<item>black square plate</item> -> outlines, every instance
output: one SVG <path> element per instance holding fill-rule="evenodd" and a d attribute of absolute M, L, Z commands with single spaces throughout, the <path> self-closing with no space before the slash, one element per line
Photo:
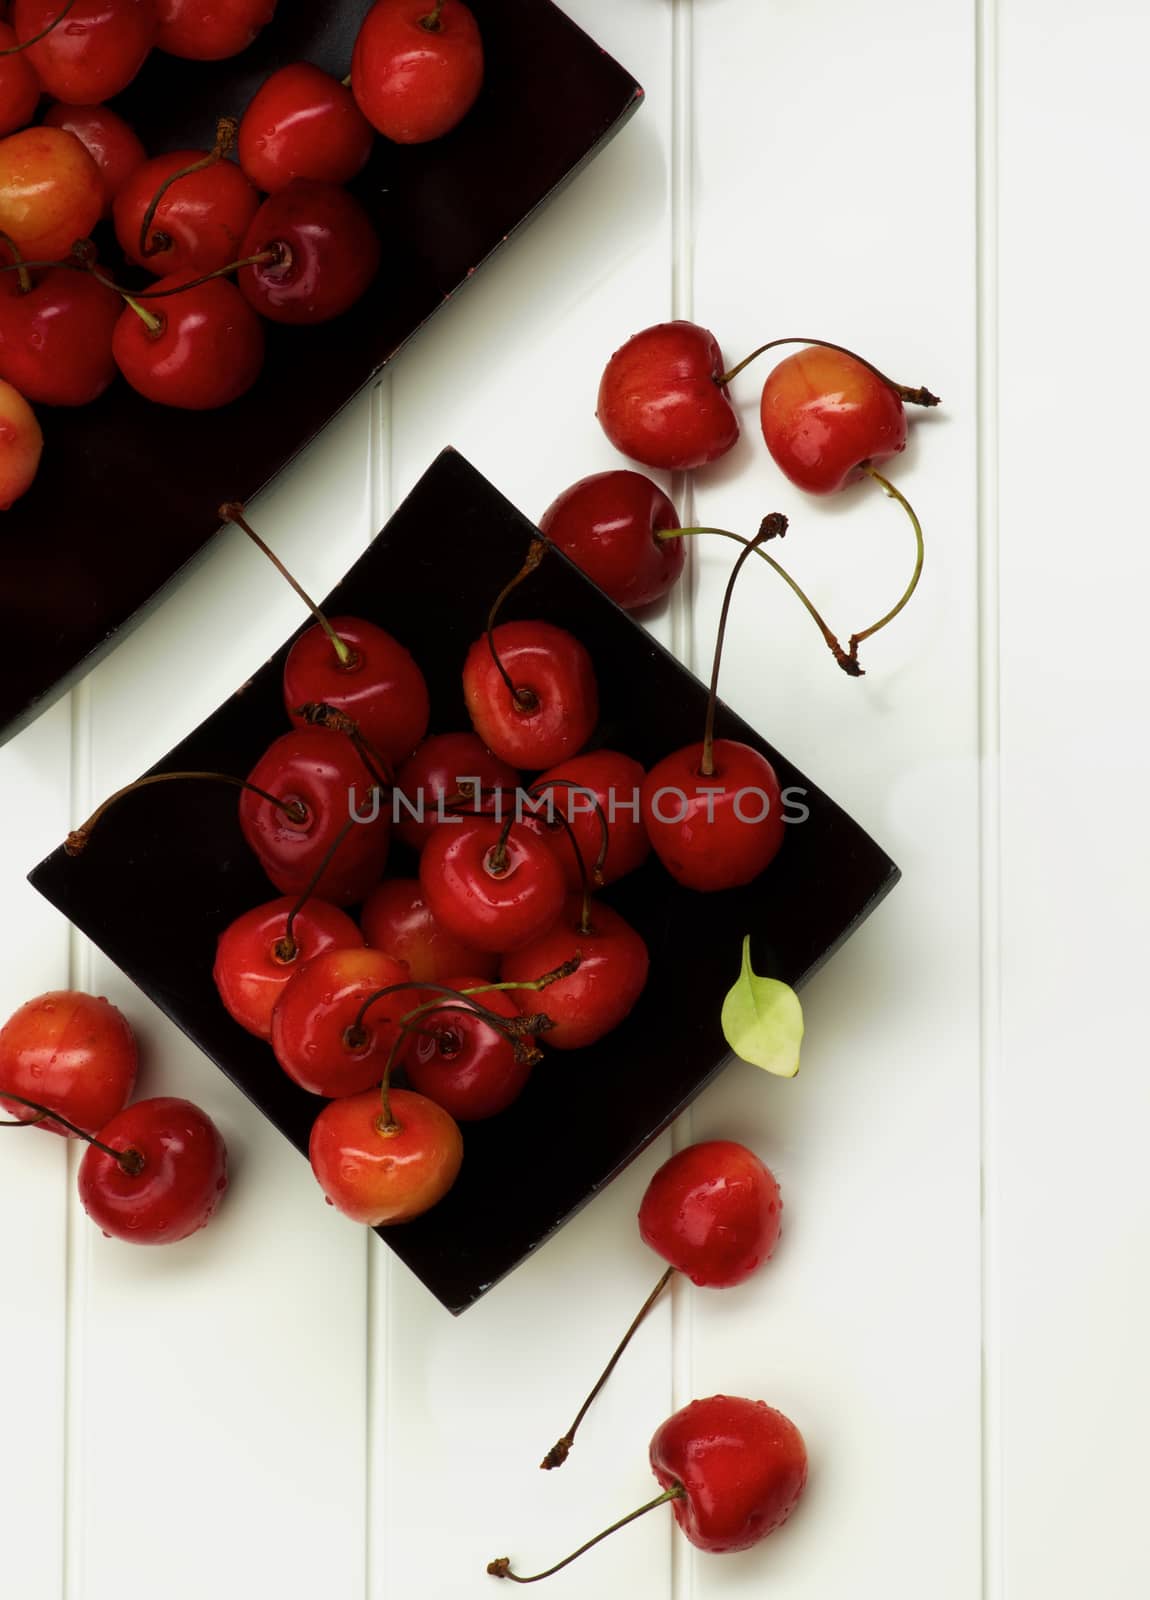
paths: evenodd
<path fill-rule="evenodd" d="M 403 149 L 378 139 L 376 155 L 353 187 L 375 217 L 384 241 L 384 265 L 369 295 L 344 317 L 317 329 L 269 327 L 266 371 L 249 395 L 217 412 L 194 414 L 151 405 L 120 380 L 94 405 L 73 411 L 39 408 L 46 441 L 42 469 L 31 491 L 0 519 L 0 741 L 15 732 L 100 658 L 118 628 L 139 612 L 217 532 L 220 501 L 251 498 L 392 358 L 410 337 L 532 213 L 609 141 L 639 104 L 643 93 L 627 73 L 548 0 L 471 0 L 484 36 L 489 70 L 480 100 L 458 131 L 434 144 Z M 184 62 L 156 53 L 116 105 L 135 125 L 150 152 L 210 145 L 218 115 L 241 112 L 268 73 L 287 62 L 308 59 L 342 77 L 348 71 L 354 38 L 372 0 L 287 3 L 249 51 L 221 63 Z"/>
<path fill-rule="evenodd" d="M 438 1207 L 413 1223 L 382 1231 L 386 1241 L 450 1310 L 461 1312 L 549 1237 L 662 1131 L 718 1072 L 728 1055 L 719 1024 L 720 1002 L 738 973 L 742 936 L 752 933 L 756 969 L 798 986 L 818 968 L 896 883 L 899 870 L 861 828 L 737 716 L 720 706 L 718 732 L 761 748 L 784 784 L 805 789 L 809 820 L 789 828 L 781 853 L 758 881 L 741 890 L 702 896 L 677 886 L 654 860 L 604 895 L 641 931 L 651 951 L 651 980 L 629 1020 L 585 1051 L 548 1053 L 519 1101 L 501 1117 L 465 1128 L 465 1159 L 458 1184 Z M 205 785 L 190 793 L 162 785 L 143 790 L 105 816 L 84 854 L 70 859 L 59 849 L 32 872 L 31 882 L 80 927 L 204 1050 L 302 1152 L 321 1102 L 288 1080 L 267 1046 L 234 1024 L 218 1000 L 211 974 L 217 934 L 240 912 L 274 894 L 241 837 L 234 791 Z M 455 451 L 445 451 L 326 603 L 330 614 L 361 614 L 393 632 L 412 650 L 429 680 L 433 732 L 467 728 L 460 669 L 496 591 L 517 569 L 536 530 Z M 537 572 L 513 593 L 505 617 L 540 616 L 568 628 L 588 645 L 596 666 L 603 706 L 596 742 L 628 752 L 647 765 L 701 735 L 707 690 L 558 552 L 552 549 Z M 286 724 L 280 685 L 289 640 L 250 681 L 153 769 L 247 772 Z M 390 870 L 411 871 L 398 850 Z"/>

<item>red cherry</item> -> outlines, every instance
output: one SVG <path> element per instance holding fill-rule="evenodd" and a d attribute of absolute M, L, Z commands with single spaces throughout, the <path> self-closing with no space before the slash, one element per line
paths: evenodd
<path fill-rule="evenodd" d="M 655 325 L 633 336 L 609 361 L 600 384 L 597 415 L 609 439 L 622 453 L 650 467 L 679 470 L 699 467 L 723 457 L 739 438 L 739 422 L 725 386 L 718 382 L 725 370 L 722 352 L 710 331 L 684 320 Z"/>
<path fill-rule="evenodd" d="M 0 230 L 7 234 L 26 260 L 54 260 L 68 255 L 74 242 L 87 237 L 99 220 L 103 205 L 103 182 L 95 162 L 75 136 L 58 128 L 28 128 L 0 141 Z"/>
<path fill-rule="evenodd" d="M 191 173 L 184 170 L 205 159 L 207 152 L 185 149 L 154 157 L 136 169 L 119 190 L 113 209 L 116 236 L 128 260 L 159 276 L 180 274 L 188 278 L 212 272 L 241 258 L 244 237 L 259 208 L 259 197 L 238 166 L 225 158 Z M 159 202 L 148 232 L 149 250 L 142 248 L 141 229 L 150 205 L 163 184 L 177 173 L 185 173 L 174 180 Z"/>
<path fill-rule="evenodd" d="M 651 849 L 641 817 L 641 793 L 646 774 L 640 763 L 616 751 L 601 749 L 563 761 L 545 773 L 532 786 L 533 796 L 552 795 L 555 813 L 568 821 L 572 838 L 563 839 L 563 823 L 544 824 L 572 890 L 581 892 L 584 882 L 573 847 L 577 847 L 588 875 L 592 874 L 602 848 L 601 814 L 607 828 L 608 846 L 602 869 L 602 884 L 611 884 L 642 865 Z M 601 812 L 594 810 L 596 800 Z"/>
<path fill-rule="evenodd" d="M 891 385 L 855 357 L 834 349 L 810 347 L 786 357 L 768 376 L 762 393 L 761 420 L 765 441 L 776 463 L 792 482 L 816 495 L 836 492 L 862 476 L 862 463 L 876 464 L 905 449 L 908 422 L 901 398 Z"/>
<path fill-rule="evenodd" d="M 117 365 L 131 386 L 146 398 L 157 403 L 194 411 L 215 409 L 236 400 L 253 386 L 262 369 L 266 342 L 261 322 L 232 284 L 218 278 L 167 296 L 143 301 L 156 325 L 152 329 L 131 306 L 122 312 L 113 337 L 113 351 Z M 157 293 L 180 288 L 187 275 L 180 274 L 160 280 L 154 287 Z"/>
<path fill-rule="evenodd" d="M 406 965 L 381 951 L 361 948 L 332 948 L 302 965 L 285 985 L 272 1011 L 271 1042 L 278 1062 L 294 1081 L 309 1092 L 331 1098 L 354 1095 L 380 1083 L 399 1033 L 398 1020 L 419 1005 L 419 994 L 410 988 L 379 998 L 370 1006 L 361 1024 L 358 1019 L 365 1002 L 379 990 L 407 983 L 410 974 Z"/>
<path fill-rule="evenodd" d="M 0 1088 L 47 1106 L 87 1132 L 96 1133 L 124 1107 L 131 1095 L 136 1078 L 137 1048 L 130 1027 L 121 1012 L 104 998 L 73 991 L 53 991 L 23 1004 L 0 1030 Z M 21 1121 L 34 1120 L 36 1113 L 0 1098 L 6 1111 Z M 48 1117 L 37 1125 L 53 1133 L 70 1136 L 68 1130 Z"/>
<path fill-rule="evenodd" d="M 453 1185 L 462 1163 L 463 1147 L 459 1129 L 449 1114 L 431 1100 L 409 1091 L 396 1089 L 389 1092 L 395 1126 L 382 1125 L 380 1097 L 375 1091 L 333 1101 L 321 1112 L 312 1128 L 309 1151 L 313 1171 L 328 1200 L 352 1220 L 371 1227 L 408 1221 L 438 1203 Z"/>
<path fill-rule="evenodd" d="M 43 447 L 43 437 L 38 421 L 22 395 L 10 384 L 0 380 L 0 510 L 5 510 L 29 489 L 36 475 Z"/>
<path fill-rule="evenodd" d="M 128 1172 L 114 1157 L 91 1145 L 82 1160 L 77 1180 L 83 1209 L 107 1235 L 135 1244 L 169 1244 L 191 1236 L 210 1221 L 227 1186 L 227 1150 L 217 1128 L 206 1114 L 188 1101 L 169 1096 L 139 1101 L 119 1113 L 100 1132 L 100 1142 L 140 1163 L 136 1172 Z"/>
<path fill-rule="evenodd" d="M 88 273 L 60 267 L 33 275 L 30 291 L 23 293 L 19 273 L 0 273 L 0 377 L 15 385 L 29 401 L 60 406 L 83 406 L 97 399 L 114 380 L 117 370 L 112 349 L 114 331 L 124 307 L 121 297 Z"/>
<path fill-rule="evenodd" d="M 320 898 L 340 906 L 361 900 L 381 877 L 389 846 L 390 818 L 385 804 L 373 805 L 373 781 L 347 736 L 319 727 L 297 729 L 274 740 L 252 771 L 248 781 L 283 801 L 301 803 L 306 816 L 297 823 L 279 807 L 246 789 L 240 796 L 239 818 L 246 840 L 280 894 L 298 895 L 309 889 Z M 347 831 L 317 883 L 311 882 L 324 857 L 346 827 Z M 347 828 L 353 809 L 358 819 Z"/>
<path fill-rule="evenodd" d="M 296 911 L 288 937 L 288 918 L 299 901 L 288 895 L 256 907 L 236 918 L 220 936 L 212 974 L 222 1002 L 232 1018 L 252 1034 L 270 1039 L 272 1010 L 285 985 L 304 962 L 332 948 L 354 948 L 363 944 L 362 934 L 347 913 L 321 900 L 310 899 Z"/>
<path fill-rule="evenodd" d="M 475 782 L 480 784 L 480 803 L 485 795 L 515 790 L 520 778 L 516 769 L 492 754 L 475 733 L 447 733 L 427 738 L 399 769 L 396 782 L 401 799 L 397 805 L 397 836 L 412 849 L 421 850 L 435 828 L 445 824 L 447 802 L 459 794 L 475 799 Z M 473 966 L 474 962 L 460 962 L 456 966 Z"/>
<path fill-rule="evenodd" d="M 560 1050 L 583 1048 L 609 1033 L 631 1012 L 645 985 L 650 965 L 646 943 L 615 910 L 595 901 L 590 906 L 589 931 L 583 932 L 583 896 L 569 896 L 558 922 L 532 942 L 504 956 L 500 971 L 504 981 L 530 981 L 578 956 L 581 963 L 573 974 L 548 986 L 541 1007 L 556 1025 L 544 1035 L 546 1043 Z M 516 1001 L 524 1012 L 540 1009 L 538 997 L 526 991 Z"/>
<path fill-rule="evenodd" d="M 375 135 L 349 90 L 340 81 L 310 63 L 295 61 L 268 77 L 248 105 L 239 128 L 238 154 L 241 167 L 254 187 L 273 195 L 295 179 L 317 180 L 334 184 L 347 183 L 361 171 L 371 154 Z"/>
<path fill-rule="evenodd" d="M 807 1453 L 801 1434 L 789 1419 L 763 1402 L 719 1395 L 689 1403 L 661 1425 L 650 1443 L 650 1462 L 656 1479 L 665 1490 L 678 1489 L 683 1492 L 671 1501 L 675 1519 L 688 1540 L 696 1547 L 716 1554 L 748 1549 L 779 1528 L 794 1511 L 807 1481 Z"/>
<path fill-rule="evenodd" d="M 244 260 L 274 250 L 276 259 L 241 269 L 237 281 L 248 302 L 262 315 L 275 322 L 300 325 L 323 323 L 345 313 L 363 296 L 377 273 L 381 258 L 380 240 L 363 205 L 336 185 L 297 179 L 265 201 L 248 229 L 240 249 Z"/>
<path fill-rule="evenodd" d="M 699 1287 L 725 1288 L 743 1283 L 774 1251 L 780 1232 L 782 1203 L 776 1179 L 755 1154 L 741 1144 L 726 1139 L 699 1142 L 678 1152 L 659 1168 L 647 1187 L 638 1213 L 640 1234 L 644 1242 Z"/>
<path fill-rule="evenodd" d="M 498 956 L 477 950 L 447 930 L 431 912 L 419 881 L 415 879 L 388 879 L 378 885 L 365 902 L 361 914 L 361 922 L 367 945 L 384 951 L 407 964 L 412 979 L 432 983 L 445 983 L 450 975 L 462 969 L 478 972 L 484 980 L 495 977 L 498 967 Z"/>
<path fill-rule="evenodd" d="M 417 144 L 440 138 L 455 128 L 471 109 L 480 92 L 484 76 L 483 42 L 474 15 L 461 0 L 377 0 L 360 29 L 352 59 L 352 91 L 363 114 L 378 131 L 396 143 Z"/>
<path fill-rule="evenodd" d="M 406 648 L 380 627 L 355 617 L 334 617 L 328 623 L 352 653 L 348 664 L 342 663 L 328 634 L 318 625 L 309 629 L 294 642 L 284 667 L 284 699 L 291 721 L 301 728 L 308 719 L 296 713 L 299 707 L 319 702 L 327 704 L 353 718 L 363 736 L 388 766 L 397 764 L 414 750 L 426 731 L 431 705 L 422 671 Z"/>
<path fill-rule="evenodd" d="M 197 60 L 218 60 L 232 57 L 247 48 L 261 31 L 274 18 L 277 0 L 157 0 L 160 23 L 157 47 L 172 55 Z"/>
<path fill-rule="evenodd" d="M 714 891 L 750 883 L 769 864 L 782 844 L 784 832 L 780 787 L 773 767 L 758 751 L 737 741 L 714 740 L 714 775 L 707 777 L 700 774 L 704 743 L 695 743 L 665 758 L 649 772 L 643 784 L 642 812 L 647 834 L 660 860 L 677 882 L 698 891 Z"/>
<path fill-rule="evenodd" d="M 485 634 L 472 645 L 464 665 L 463 682 L 466 705 L 476 732 L 494 755 L 523 770 L 546 768 L 577 754 L 590 738 L 598 718 L 598 691 L 591 659 L 579 641 L 563 629 L 539 620 L 499 624 L 493 631 L 494 647 L 515 688 L 514 695 L 500 674 Z"/>
<path fill-rule="evenodd" d="M 111 217 L 115 199 L 126 182 L 147 159 L 145 148 L 136 133 L 124 119 L 106 105 L 78 106 L 58 102 L 50 106 L 43 117 L 43 124 L 70 132 L 82 143 L 92 156 L 101 174 L 105 196 L 103 217 Z"/>
<path fill-rule="evenodd" d="M 648 605 L 665 595 L 679 579 L 686 559 L 682 539 L 658 540 L 659 531 L 681 527 L 674 505 L 657 485 L 642 475 L 625 469 L 587 476 L 563 492 L 544 513 L 538 526 L 620 606 L 634 608 Z"/>
<path fill-rule="evenodd" d="M 520 1096 L 534 1066 L 529 1052 L 520 1050 L 518 1060 L 513 1042 L 474 1012 L 469 1012 L 463 1000 L 461 1009 L 444 996 L 444 1008 L 421 1013 L 418 1032 L 412 1034 L 402 1056 L 403 1067 L 413 1088 L 439 1105 L 458 1121 L 482 1121 L 507 1109 Z M 517 1019 L 520 1011 L 507 992 L 488 990 L 474 996 L 478 1004 L 504 1018 Z M 483 977 L 445 979 L 444 986 L 459 992 L 482 985 Z"/>
<path fill-rule="evenodd" d="M 26 51 L 46 93 L 70 104 L 91 105 L 100 103 L 121 92 L 135 78 L 155 43 L 158 26 L 156 0 L 77 0 L 65 19 Z M 15 0 L 11 18 L 19 41 L 26 42 L 41 34 L 63 10 L 63 0 Z"/>
<path fill-rule="evenodd" d="M 42 93 L 42 87 L 25 51 L 0 56 L 0 135 L 5 135 L 26 127 L 35 115 Z M 18 42 L 15 32 L 7 22 L 0 21 L 0 51 L 12 51 Z"/>
<path fill-rule="evenodd" d="M 509 828 L 488 817 L 463 817 L 457 824 L 446 824 L 436 829 L 426 844 L 420 862 L 420 882 L 433 915 L 443 926 L 476 949 L 501 953 L 519 948 L 541 937 L 560 917 L 566 892 L 562 870 L 551 847 L 522 824 L 512 823 Z M 548 968 L 529 974 L 533 979 Z"/>

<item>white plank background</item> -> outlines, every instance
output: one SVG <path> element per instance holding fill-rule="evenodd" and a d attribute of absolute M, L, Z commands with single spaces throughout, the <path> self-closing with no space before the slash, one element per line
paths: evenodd
<path fill-rule="evenodd" d="M 143 1087 L 197 1098 L 226 1130 L 236 1173 L 225 1213 L 203 1236 L 173 1252 L 134 1252 L 99 1238 L 73 1200 L 75 1153 L 39 1135 L 8 1135 L 1 1153 L 0 1592 L 17 1600 L 117 1600 L 136 1583 L 166 1600 L 275 1594 L 278 1600 L 461 1600 L 494 1592 L 484 1561 L 511 1550 L 530 1571 L 649 1495 L 648 1434 L 675 1405 L 722 1387 L 773 1399 L 808 1433 L 814 1472 L 802 1515 L 758 1553 L 708 1559 L 651 1517 L 550 1587 L 635 1600 L 922 1600 L 1132 1600 L 1150 1590 L 1142 1516 L 1150 1400 L 1144 1144 L 1150 1103 L 1142 1007 L 1147 939 L 1145 531 L 1134 464 L 1142 454 L 1144 84 L 1150 15 L 1137 0 L 870 0 L 567 0 L 569 10 L 645 82 L 649 103 L 612 148 L 254 508 L 260 524 L 309 588 L 327 589 L 444 444 L 453 442 L 530 514 L 573 478 L 614 461 L 592 415 L 602 361 L 634 329 L 673 314 L 698 316 L 735 359 L 764 338 L 798 330 L 843 340 L 945 397 L 944 411 L 920 419 L 896 475 L 928 525 L 928 571 L 913 611 L 871 646 L 865 680 L 842 678 L 787 595 L 751 572 L 732 626 L 723 693 L 869 826 L 906 871 L 896 895 L 809 990 L 805 1072 L 791 1085 L 733 1066 L 672 1137 L 742 1136 L 776 1168 L 788 1200 L 786 1241 L 767 1273 L 729 1296 L 682 1289 L 651 1321 L 558 1479 L 534 1466 L 653 1279 L 633 1211 L 667 1140 L 489 1299 L 456 1323 L 381 1248 L 320 1205 L 306 1167 L 202 1058 L 22 883 L 24 873 L 94 801 L 154 760 L 266 656 L 299 613 L 243 541 L 225 536 L 182 588 L 68 700 L 1 752 L 3 939 L 0 1011 L 67 981 L 108 994 L 128 1011 L 145 1047 Z M 786 554 L 847 633 L 886 605 L 908 570 L 910 539 L 895 509 L 865 487 L 823 506 L 785 486 L 757 441 L 754 372 L 738 383 L 749 426 L 735 456 L 677 492 L 699 520 L 750 530 L 774 507 L 793 518 Z M 685 591 L 652 626 L 693 665 L 709 657 L 726 553 L 694 548 Z"/>

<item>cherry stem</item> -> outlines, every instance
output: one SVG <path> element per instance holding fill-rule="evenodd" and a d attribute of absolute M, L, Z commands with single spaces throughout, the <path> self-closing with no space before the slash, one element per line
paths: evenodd
<path fill-rule="evenodd" d="M 120 290 L 121 295 L 125 302 L 137 315 L 144 324 L 150 334 L 156 336 L 163 332 L 165 325 L 164 318 L 153 313 L 142 306 L 134 296 Z"/>
<path fill-rule="evenodd" d="M 787 520 L 781 513 L 771 513 L 764 520 L 753 540 L 749 541 L 737 559 L 727 584 L 720 617 L 707 706 L 700 772 L 700 776 L 709 777 L 714 775 L 713 748 L 719 677 L 726 630 L 735 585 L 742 569 L 750 555 L 764 542 L 772 538 L 784 536 L 788 525 Z"/>
<path fill-rule="evenodd" d="M 825 642 L 840 666 L 852 676 L 863 676 L 861 668 L 853 667 L 848 654 L 813 602 L 789 572 L 763 548 L 757 547 L 754 552 L 778 574 L 802 603 L 820 631 Z M 662 530 L 655 535 L 662 542 L 673 538 L 707 535 L 720 536 L 747 546 L 753 542 L 741 535 L 724 529 L 708 527 Z"/>
<path fill-rule="evenodd" d="M 598 797 L 592 789 L 571 780 L 556 778 L 542 784 L 538 782 L 527 791 L 531 796 L 557 786 L 591 795 L 600 830 L 600 849 L 590 876 L 576 837 L 571 819 L 559 812 L 557 819 L 563 827 L 574 853 L 582 887 L 582 907 L 579 932 L 586 935 L 591 933 L 590 911 L 592 886 L 601 887 L 603 882 L 603 869 L 610 842 L 607 821 Z M 552 806 L 550 815 L 556 816 Z"/>
<path fill-rule="evenodd" d="M 925 407 L 933 407 L 941 404 L 940 399 L 925 387 L 912 387 L 899 384 L 890 379 L 875 365 L 846 347 L 830 341 L 802 336 L 792 336 L 773 340 L 761 346 L 734 367 L 715 380 L 721 388 L 726 386 L 759 356 L 774 348 L 791 344 L 800 344 L 833 350 L 852 358 L 876 376 L 904 402 Z"/>
<path fill-rule="evenodd" d="M 28 265 L 24 260 L 16 241 L 6 232 L 0 229 L 0 242 L 11 254 L 13 261 L 2 270 L 15 270 L 18 275 L 19 292 L 22 296 L 31 292 L 33 285 Z"/>
<path fill-rule="evenodd" d="M 172 781 L 201 780 L 220 782 L 254 793 L 283 812 L 286 819 L 295 824 L 307 822 L 308 814 L 306 807 L 298 800 L 284 800 L 245 780 L 230 774 L 202 771 L 181 771 L 152 774 L 125 786 L 108 797 L 86 821 L 68 835 L 64 847 L 66 854 L 73 857 L 81 854 L 88 844 L 91 833 L 107 811 L 128 795 L 153 785 Z"/>
<path fill-rule="evenodd" d="M 238 131 L 238 121 L 233 117 L 223 117 L 218 120 L 215 142 L 211 151 L 201 159 L 174 173 L 164 180 L 152 198 L 142 220 L 139 239 L 139 250 L 142 257 L 149 258 L 171 247 L 173 242 L 170 236 L 159 230 L 149 240 L 149 234 L 159 205 L 170 187 L 181 179 L 212 167 L 225 157 L 233 147 Z"/>
<path fill-rule="evenodd" d="M 903 507 L 913 527 L 916 541 L 916 560 L 911 580 L 897 603 L 876 622 L 860 632 L 852 634 L 848 642 L 848 660 L 857 667 L 858 646 L 883 628 L 899 614 L 909 602 L 917 587 L 923 570 L 925 550 L 923 532 L 919 518 L 910 503 L 902 493 L 869 463 L 863 463 L 863 470 L 881 487 L 888 497 L 894 499 Z"/>
<path fill-rule="evenodd" d="M 387 762 L 377 747 L 364 736 L 357 721 L 346 713 L 326 702 L 308 702 L 293 709 L 292 714 L 300 716 L 309 725 L 322 727 L 347 735 L 381 793 L 394 787 L 393 777 Z"/>
<path fill-rule="evenodd" d="M 585 1400 L 568 1430 L 547 1453 L 540 1464 L 542 1470 L 550 1470 L 563 1466 L 573 1446 L 576 1433 L 592 1405 L 610 1378 L 622 1355 L 673 1277 L 677 1269 L 670 1265 L 661 1276 L 611 1357 L 599 1378 Z"/>
<path fill-rule="evenodd" d="M 37 1117 L 24 1122 L 3 1122 L 2 1126 L 33 1126 L 48 1118 L 58 1122 L 72 1134 L 84 1140 L 112 1158 L 128 1176 L 137 1177 L 144 1168 L 144 1156 L 134 1149 L 119 1151 L 108 1145 L 57 1112 L 46 1106 L 5 1089 L 2 1098 L 22 1105 L 38 1113 Z"/>
<path fill-rule="evenodd" d="M 294 938 L 294 922 L 315 893 L 319 882 L 352 828 L 356 823 L 355 817 L 349 817 L 323 856 L 320 863 L 300 897 L 292 907 L 288 915 L 283 936 L 273 945 L 273 957 L 284 965 L 293 962 L 298 954 L 298 946 Z"/>
<path fill-rule="evenodd" d="M 139 301 L 161 299 L 179 295 L 215 279 L 227 276 L 246 267 L 272 263 L 281 264 L 284 258 L 284 246 L 272 245 L 267 249 L 249 257 L 232 262 L 215 270 L 167 289 L 127 290 L 104 275 L 92 260 L 83 263 L 92 276 L 111 290 L 124 298 Z"/>
<path fill-rule="evenodd" d="M 10 56 L 23 51 L 36 44 L 48 36 L 67 16 L 75 6 L 77 0 L 68 0 L 60 12 L 38 33 L 26 40 L 13 46 L 0 50 L 0 57 Z"/>
<path fill-rule="evenodd" d="M 439 31 L 441 26 L 441 14 L 448 0 L 437 0 L 431 12 L 418 20 L 421 26 L 428 31 L 433 32 Z"/>
<path fill-rule="evenodd" d="M 524 565 L 503 589 L 495 600 L 488 617 L 486 633 L 492 659 L 512 699 L 513 705 L 521 711 L 528 713 L 538 710 L 538 698 L 534 691 L 525 687 L 517 688 L 501 660 L 496 649 L 493 635 L 498 615 L 505 601 L 515 588 L 538 567 L 546 551 L 546 544 L 541 540 L 534 540 L 531 545 Z"/>
<path fill-rule="evenodd" d="M 350 669 L 359 663 L 357 654 L 335 631 L 320 609 L 265 541 L 255 531 L 246 519 L 244 503 L 240 502 L 224 502 L 218 509 L 219 518 L 237 525 L 268 559 L 287 582 L 311 613 L 331 643 L 341 667 Z"/>
<path fill-rule="evenodd" d="M 672 1501 L 685 1498 L 685 1490 L 680 1483 L 669 1489 L 590 1539 L 566 1558 L 544 1571 L 528 1577 L 521 1576 L 511 1569 L 510 1558 L 504 1557 L 489 1563 L 486 1570 L 489 1575 L 519 1583 L 531 1583 L 543 1580 L 562 1570 L 606 1538 L 660 1506 Z"/>

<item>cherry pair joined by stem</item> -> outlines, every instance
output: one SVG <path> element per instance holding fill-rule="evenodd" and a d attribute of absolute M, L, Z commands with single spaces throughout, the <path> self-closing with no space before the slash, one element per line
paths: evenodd
<path fill-rule="evenodd" d="M 487 1565 L 489 1575 L 526 1584 L 552 1576 L 616 1531 L 663 1504 L 670 1504 L 678 1527 L 693 1546 L 709 1553 L 729 1553 L 751 1548 L 782 1526 L 793 1512 L 807 1483 L 808 1461 L 805 1444 L 797 1427 L 782 1413 L 762 1402 L 721 1394 L 694 1401 L 672 1415 L 654 1432 L 649 1451 L 650 1466 L 663 1493 L 578 1548 L 572 1555 L 543 1572 L 527 1577 L 517 1574 L 506 1556 Z"/>
<path fill-rule="evenodd" d="M 378 0 L 366 16 L 357 37 L 352 60 L 351 88 L 360 110 L 376 130 L 400 145 L 423 143 L 445 136 L 470 112 L 485 78 L 482 39 L 474 16 L 462 0 Z"/>
<path fill-rule="evenodd" d="M 744 1145 L 727 1139 L 698 1142 L 675 1154 L 656 1171 L 645 1190 L 638 1214 L 639 1233 L 645 1243 L 669 1263 L 569 1427 L 540 1463 L 544 1471 L 562 1466 L 570 1453 L 578 1429 L 630 1343 L 677 1272 L 699 1287 L 728 1288 L 742 1284 L 772 1255 L 780 1236 L 782 1202 L 775 1177 L 756 1155 Z"/>
<path fill-rule="evenodd" d="M 100 104 L 122 91 L 135 78 L 156 41 L 159 24 L 155 0 L 71 0 L 13 0 L 12 25 L 46 93 L 59 100 L 76 105 Z"/>
<path fill-rule="evenodd" d="M 213 61 L 229 58 L 248 48 L 262 29 L 270 23 L 275 15 L 277 0 L 155 0 L 159 17 L 158 48 L 172 55 L 200 61 Z"/>
<path fill-rule="evenodd" d="M 0 1105 L 21 1121 L 36 1120 L 44 1130 L 67 1136 L 70 1130 L 52 1117 L 37 1117 L 3 1097 L 5 1090 L 37 1102 L 76 1125 L 84 1133 L 95 1134 L 127 1105 L 135 1084 L 138 1057 L 135 1039 L 124 1015 L 106 999 L 74 990 L 48 992 L 22 1005 L 0 1029 Z"/>

